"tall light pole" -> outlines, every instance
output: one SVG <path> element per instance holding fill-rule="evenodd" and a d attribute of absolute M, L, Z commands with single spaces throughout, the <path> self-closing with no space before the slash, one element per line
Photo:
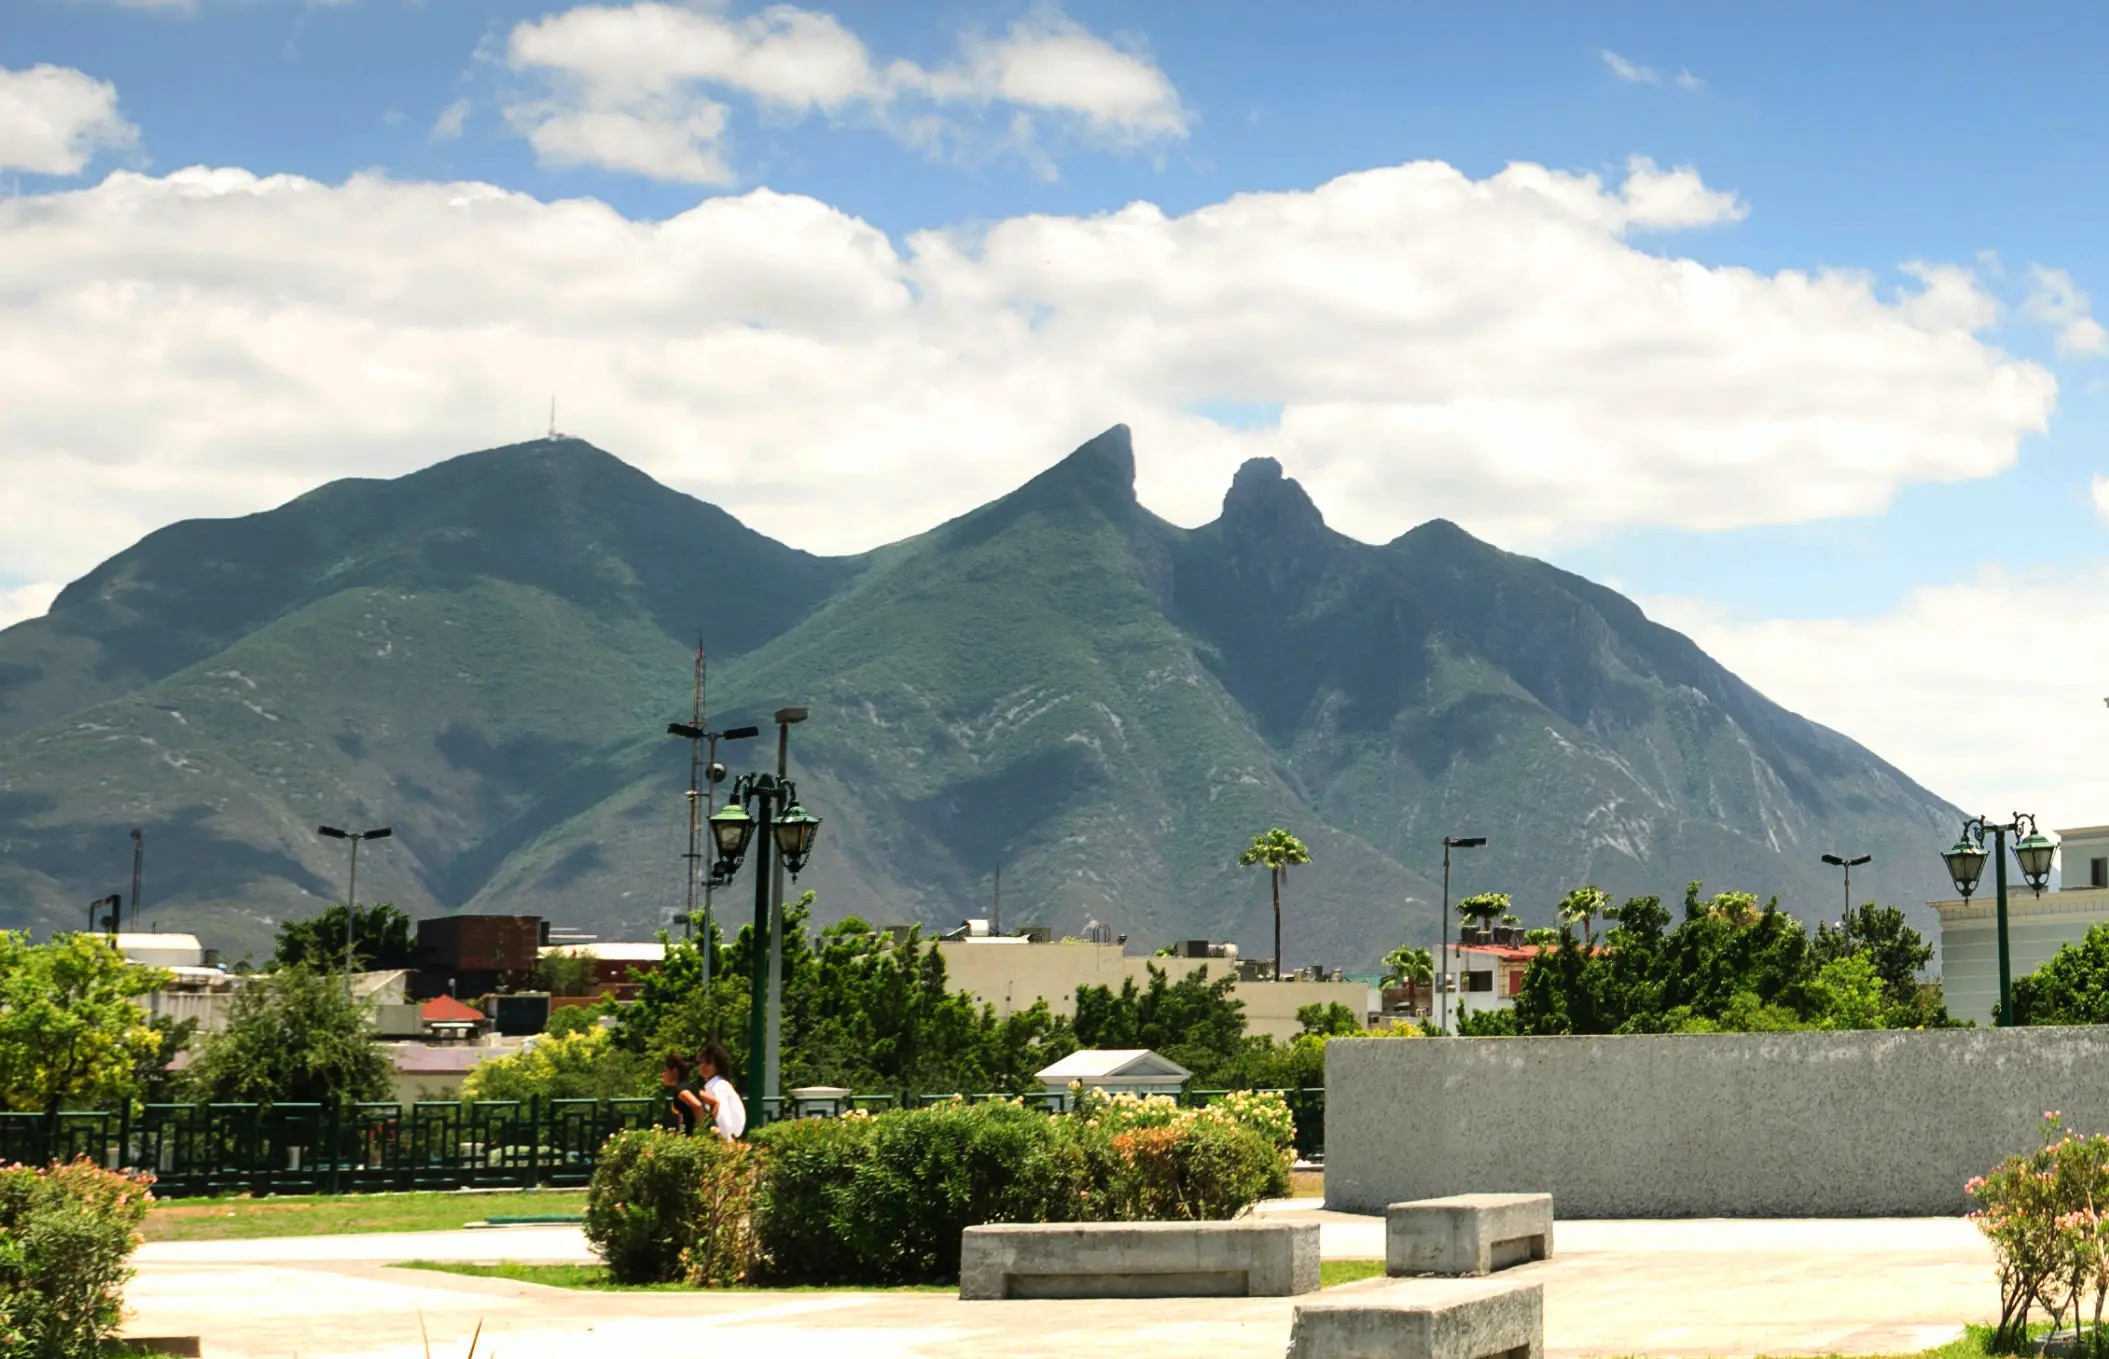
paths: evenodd
<path fill-rule="evenodd" d="M 702 728 L 701 654 L 699 650 L 695 724 L 668 723 L 667 734 L 691 742 L 691 780 L 688 792 L 689 824 L 688 850 L 684 858 L 687 866 L 686 905 L 683 923 L 685 937 L 693 937 L 695 902 L 699 874 L 703 893 L 703 950 L 704 981 L 708 982 L 710 965 L 709 942 L 713 888 L 722 880 L 717 865 L 704 875 L 701 855 L 698 851 L 698 831 L 702 818 L 708 817 L 706 803 L 718 783 L 725 779 L 726 771 L 716 758 L 717 742 L 747 739 L 760 734 L 755 725 L 713 732 Z"/>
<path fill-rule="evenodd" d="M 1821 856 L 1821 860 L 1824 864 L 1842 868 L 1844 875 L 1844 913 L 1841 918 L 1841 928 L 1845 927 L 1849 919 L 1852 905 L 1852 897 L 1850 885 L 1852 868 L 1870 863 L 1873 856 L 1868 854 L 1847 858 L 1834 854 L 1827 853 Z"/>
<path fill-rule="evenodd" d="M 1450 947 L 1448 923 L 1450 903 L 1451 850 L 1484 847 L 1487 842 L 1484 836 L 1470 837 L 1445 837 L 1443 844 L 1443 905 L 1439 927 L 1443 944 L 1443 972 L 1440 981 L 1440 993 L 1443 998 L 1441 1028 L 1444 1033 L 1449 1033 L 1451 1005 L 1450 994 L 1453 989 L 1452 954 Z"/>
<path fill-rule="evenodd" d="M 768 950 L 769 972 L 765 1042 L 768 1079 L 767 1096 L 773 1098 L 779 1096 L 781 1010 L 782 1006 L 784 866 L 779 855 L 774 862 Z M 808 710 L 803 707 L 783 707 L 771 715 L 779 730 L 776 776 L 780 784 L 788 780 L 788 736 L 790 727 L 807 720 Z"/>
<path fill-rule="evenodd" d="M 143 831 L 135 827 L 130 832 L 134 847 L 130 912 L 134 928 L 137 929 L 140 907 L 140 895 L 143 864 Z"/>
<path fill-rule="evenodd" d="M 763 857 L 755 872 L 755 912 L 751 942 L 750 1034 L 746 1097 L 751 1107 L 761 1112 L 769 1085 L 767 1035 L 769 901 L 773 858 L 780 855 L 794 879 L 807 862 L 821 821 L 805 812 L 791 782 L 766 772 L 739 775 L 734 781 L 726 805 L 708 819 L 722 879 L 730 881 L 759 830 Z"/>
<path fill-rule="evenodd" d="M 2005 857 L 2007 834 L 2018 836 L 2013 853 L 2025 880 L 2039 897 L 2047 882 L 2057 843 L 2039 833 L 2034 816 L 2016 812 L 2008 823 L 1994 823 L 1982 816 L 1965 821 L 1960 838 L 1943 856 L 1955 885 L 1966 902 L 1978 885 L 1987 855 L 1984 845 L 1985 834 L 1990 831 L 1994 840 L 1995 880 L 1999 994 L 1998 1020 L 2001 1028 L 2013 1025 L 2008 918 L 2008 895 Z"/>
<path fill-rule="evenodd" d="M 361 842 L 392 837 L 392 829 L 387 827 L 351 832 L 327 825 L 317 827 L 320 836 L 350 842 L 350 862 L 346 906 L 346 977 L 347 999 L 352 995 L 354 960 L 353 952 L 356 920 L 356 869 L 358 849 Z"/>

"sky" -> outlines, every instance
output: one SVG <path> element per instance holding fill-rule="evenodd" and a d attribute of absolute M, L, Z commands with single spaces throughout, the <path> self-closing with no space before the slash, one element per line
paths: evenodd
<path fill-rule="evenodd" d="M 390 476 L 559 425 L 795 546 L 844 553 L 916 533 L 1013 487 L 1112 423 L 1133 428 L 1143 503 L 1177 524 L 1206 523 L 1244 458 L 1276 456 L 1343 533 L 1381 543 L 1434 516 L 1622 590 L 1785 706 L 1850 735 L 1970 812 L 2035 812 L 2049 827 L 2109 823 L 2109 339 L 2089 294 L 2109 287 L 2109 113 L 2096 93 L 2109 13 L 2086 5 L 1579 5 L 875 3 L 755 6 L 730 0 L 596 5 L 479 0 L 0 0 L 0 626 L 42 613 L 61 585 L 166 522 L 260 511 L 339 476 Z"/>

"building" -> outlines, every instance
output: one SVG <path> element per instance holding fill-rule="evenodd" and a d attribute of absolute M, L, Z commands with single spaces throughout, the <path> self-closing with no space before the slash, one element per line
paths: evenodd
<path fill-rule="evenodd" d="M 535 971 L 549 926 L 540 917 L 529 915 L 454 915 L 422 919 L 417 922 L 417 964 L 412 999 L 423 1000 L 442 995 L 469 997 L 526 986 Z"/>
<path fill-rule="evenodd" d="M 168 932 L 121 932 L 112 940 L 129 963 L 169 971 L 172 979 L 161 988 L 133 1000 L 151 1018 L 195 1022 L 200 1032 L 219 1032 L 226 1028 L 236 990 L 242 982 L 219 966 L 216 953 L 203 947 L 196 935 Z"/>
<path fill-rule="evenodd" d="M 556 941 L 539 948 L 539 957 L 565 955 L 590 959 L 592 964 L 585 994 L 595 999 L 611 997 L 619 1001 L 635 1000 L 641 985 L 632 974 L 655 971 L 664 964 L 667 945 L 660 942 L 589 941 L 575 942 Z"/>
<path fill-rule="evenodd" d="M 2030 974 L 2067 944 L 2080 942 L 2093 925 L 2109 923 L 2109 825 L 2059 831 L 2060 887 L 2037 895 L 2024 884 L 2009 863 L 2009 971 L 2014 980 Z M 1993 866 L 1987 864 L 1978 892 L 1969 901 L 1951 900 L 1930 903 L 1939 914 L 1941 979 L 1946 1007 L 1951 1017 L 1983 1026 L 1993 1022 L 1998 1005 L 1996 907 Z"/>
<path fill-rule="evenodd" d="M 1033 941 L 1023 936 L 969 935 L 955 939 L 941 939 L 933 944 L 945 961 L 949 986 L 994 1006 L 1002 1017 L 1044 1001 L 1056 1017 L 1071 1016 L 1079 986 L 1104 986 L 1117 993 L 1130 978 L 1140 987 L 1148 985 L 1148 968 L 1155 966 L 1177 981 L 1198 968 L 1211 980 L 1227 975 L 1239 978 L 1235 997 L 1244 1004 L 1247 1032 L 1286 1041 L 1301 1031 L 1295 1012 L 1306 1005 L 1343 1004 L 1366 1024 L 1379 1005 L 1374 987 L 1330 973 L 1329 980 L 1268 981 L 1252 975 L 1253 961 L 1241 961 L 1227 945 L 1206 946 L 1228 952 L 1204 957 L 1153 957 L 1128 954 L 1124 944 L 1066 940 Z"/>
<path fill-rule="evenodd" d="M 1046 1092 L 1066 1095 L 1072 1083 L 1110 1095 L 1119 1094 L 1176 1096 L 1193 1073 L 1150 1050 L 1079 1050 L 1035 1074 Z"/>

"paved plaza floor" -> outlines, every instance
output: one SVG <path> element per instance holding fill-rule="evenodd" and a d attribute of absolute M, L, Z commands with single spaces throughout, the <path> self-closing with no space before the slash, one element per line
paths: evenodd
<path fill-rule="evenodd" d="M 591 1259 L 574 1227 L 500 1230 L 149 1244 L 139 1250 L 140 1273 L 128 1292 L 134 1335 L 201 1335 L 208 1359 L 424 1359 L 421 1317 L 436 1359 L 461 1359 L 480 1320 L 487 1359 L 555 1359 L 672 1347 L 685 1354 L 735 1345 L 742 1352 L 946 1359 L 1003 1355 L 1056 1357 L 1147 1354 L 1153 1359 L 1277 1359 L 1285 1353 L 1294 1299 L 972 1302 L 933 1292 L 598 1293 L 393 1268 L 405 1259 L 560 1261 Z M 1997 1308 L 1989 1249 L 1961 1219 L 1559 1221 L 1554 1260 L 1512 1272 L 1544 1284 L 1549 1356 L 1898 1354 L 1939 1345 Z M 1323 1212 L 1314 1202 L 1267 1204 L 1266 1217 L 1320 1221 L 1327 1258 L 1381 1258 L 1382 1219 Z"/>

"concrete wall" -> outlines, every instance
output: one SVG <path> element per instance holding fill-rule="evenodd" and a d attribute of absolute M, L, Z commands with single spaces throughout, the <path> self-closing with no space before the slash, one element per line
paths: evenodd
<path fill-rule="evenodd" d="M 1550 1192 L 1560 1217 L 1953 1216 L 1966 1210 L 1963 1184 L 2007 1155 L 2035 1146 L 2041 1112 L 2056 1108 L 2081 1132 L 2109 1131 L 2109 1028 L 1491 1039 L 1349 1039 L 1327 1044 L 1326 1206 L 1379 1213 L 1388 1203 L 1471 1192 Z"/>
<path fill-rule="evenodd" d="M 1044 999 L 1056 1016 L 1072 1015 L 1077 987 L 1103 985 L 1117 993 L 1130 976 L 1142 987 L 1148 984 L 1147 968 L 1155 964 L 1175 982 L 1199 967 L 1212 978 L 1236 969 L 1234 961 L 1154 957 L 1127 955 L 1121 946 L 1073 942 L 1028 943 L 959 941 L 936 944 L 946 963 L 948 984 L 995 1006 L 1002 1017 Z M 1301 1030 L 1294 1013 L 1302 1006 L 1337 1002 L 1346 1005 L 1362 1020 L 1378 1007 L 1374 989 L 1362 982 L 1289 982 L 1248 982 L 1234 993 L 1244 1005 L 1248 1033 L 1286 1040 Z"/>

